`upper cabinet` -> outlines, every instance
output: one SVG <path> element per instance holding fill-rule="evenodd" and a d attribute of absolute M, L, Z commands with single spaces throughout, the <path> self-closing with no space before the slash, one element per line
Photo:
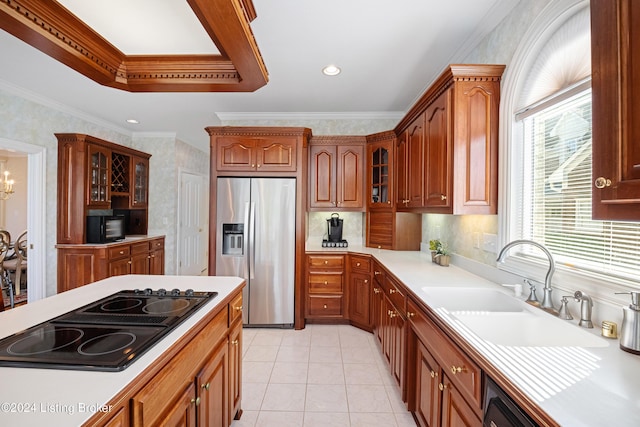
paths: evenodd
<path fill-rule="evenodd" d="M 396 140 L 395 133 L 388 131 L 377 134 L 367 136 L 367 207 L 370 209 L 375 209 L 382 208 L 387 209 L 394 207 L 394 187 L 393 183 L 394 171 L 394 151 Z"/>
<path fill-rule="evenodd" d="M 149 154 L 83 134 L 56 134 L 58 141 L 58 211 L 57 244 L 85 244 L 85 230 L 86 216 L 95 210 L 119 210 L 126 218 L 127 234 L 147 234 L 149 171 Z"/>
<path fill-rule="evenodd" d="M 451 65 L 445 71 L 423 95 L 394 130 L 399 137 L 396 160 L 398 180 L 396 180 L 398 209 L 422 212 L 465 214 L 497 214 L 498 120 L 501 75 L 504 69 L 504 65 Z"/>
<path fill-rule="evenodd" d="M 591 0 L 592 84 L 592 108 L 593 198 L 593 218 L 601 220 L 640 220 L 640 125 L 640 25 L 640 3 L 634 0 L 619 0 L 599 1 Z"/>
<path fill-rule="evenodd" d="M 364 210 L 364 183 L 365 173 L 364 164 L 365 138 L 358 136 L 315 136 L 310 140 L 309 157 L 309 210 L 323 210 L 360 211 Z"/>

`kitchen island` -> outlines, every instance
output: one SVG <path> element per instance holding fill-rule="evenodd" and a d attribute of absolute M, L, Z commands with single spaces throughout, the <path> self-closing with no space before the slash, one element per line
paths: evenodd
<path fill-rule="evenodd" d="M 6 367 L 0 367 L 3 386 L 0 392 L 0 425 L 40 426 L 49 425 L 71 426 L 90 425 L 149 425 L 163 419 L 182 419 L 195 425 L 196 415 L 216 421 L 216 425 L 229 425 L 232 418 L 240 415 L 240 366 L 242 331 L 242 290 L 245 280 L 235 277 L 197 277 L 128 275 L 109 278 L 56 295 L 0 314 L 0 338 L 6 337 L 123 290 L 140 289 L 172 289 L 217 292 L 217 296 L 211 299 L 122 371 L 118 372 Z"/>

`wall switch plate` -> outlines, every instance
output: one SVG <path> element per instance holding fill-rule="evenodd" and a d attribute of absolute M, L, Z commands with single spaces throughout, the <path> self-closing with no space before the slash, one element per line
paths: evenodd
<path fill-rule="evenodd" d="M 485 251 L 493 253 L 497 253 L 497 235 L 495 234 L 483 233 L 483 238 L 482 249 Z"/>

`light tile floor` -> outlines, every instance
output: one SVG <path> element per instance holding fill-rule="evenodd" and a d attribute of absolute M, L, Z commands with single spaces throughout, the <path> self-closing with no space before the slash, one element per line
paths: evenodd
<path fill-rule="evenodd" d="M 233 422 L 232 427 L 377 427 L 415 427 L 416 423 L 402 401 L 397 387 L 382 356 L 375 344 L 373 335 L 354 327 L 346 325 L 309 325 L 303 330 L 259 329 L 245 328 L 243 332 L 243 388 L 242 403 L 243 413 L 241 420 Z"/>

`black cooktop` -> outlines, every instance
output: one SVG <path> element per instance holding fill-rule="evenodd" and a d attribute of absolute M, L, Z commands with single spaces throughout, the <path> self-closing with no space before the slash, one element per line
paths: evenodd
<path fill-rule="evenodd" d="M 122 371 L 165 335 L 189 317 L 211 298 L 217 297 L 217 292 L 198 292 L 160 289 L 156 291 L 150 289 L 122 291 L 0 340 L 0 366 L 109 371 Z"/>

